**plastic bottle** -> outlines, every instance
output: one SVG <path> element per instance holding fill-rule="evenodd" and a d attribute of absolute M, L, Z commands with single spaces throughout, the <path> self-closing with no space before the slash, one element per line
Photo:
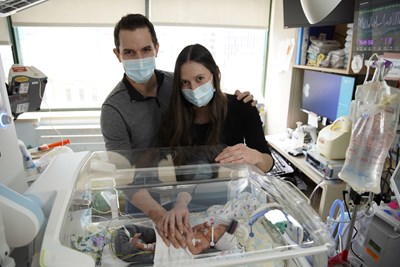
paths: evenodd
<path fill-rule="evenodd" d="M 304 133 L 302 127 L 301 129 L 302 123 L 302 122 L 298 121 L 300 122 L 296 122 L 297 126 L 297 127 L 293 132 L 291 140 L 292 140 L 292 144 L 293 148 L 303 147 L 304 139 L 305 134 Z"/>
<path fill-rule="evenodd" d="M 22 154 L 23 162 L 25 170 L 26 169 L 32 169 L 36 167 L 34 161 L 33 163 L 32 157 L 28 150 L 27 150 L 25 145 L 24 142 L 18 139 L 17 142 L 18 140 L 19 147 Z"/>

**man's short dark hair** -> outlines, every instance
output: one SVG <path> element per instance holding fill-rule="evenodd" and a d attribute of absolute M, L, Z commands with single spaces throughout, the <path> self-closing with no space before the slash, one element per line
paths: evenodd
<path fill-rule="evenodd" d="M 114 29 L 114 40 L 115 46 L 118 52 L 119 52 L 120 41 L 119 38 L 119 34 L 121 30 L 135 30 L 139 28 L 148 28 L 151 35 L 153 44 L 156 46 L 158 43 L 157 37 L 154 28 L 153 24 L 143 15 L 141 14 L 128 14 L 120 19 L 120 20 L 116 25 Z"/>

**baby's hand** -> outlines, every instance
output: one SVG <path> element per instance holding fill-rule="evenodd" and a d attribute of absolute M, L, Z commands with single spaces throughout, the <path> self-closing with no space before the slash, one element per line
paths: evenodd
<path fill-rule="evenodd" d="M 130 241 L 133 246 L 142 250 L 147 251 L 154 251 L 155 249 L 155 243 L 151 243 L 147 244 L 144 243 L 139 239 L 141 235 L 141 233 L 136 233 L 131 239 Z"/>
<path fill-rule="evenodd" d="M 145 250 L 145 244 L 141 242 L 140 241 L 139 237 L 141 236 L 141 233 L 135 233 L 133 237 L 130 239 L 130 243 L 133 244 L 131 245 L 142 250 Z"/>

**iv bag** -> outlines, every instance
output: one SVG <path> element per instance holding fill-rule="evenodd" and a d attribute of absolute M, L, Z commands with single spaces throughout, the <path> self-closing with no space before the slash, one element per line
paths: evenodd
<path fill-rule="evenodd" d="M 383 60 L 379 62 L 372 81 L 365 81 L 364 84 L 357 86 L 355 97 L 352 106 L 351 117 L 353 121 L 353 127 L 349 146 L 347 150 L 344 166 L 339 174 L 339 178 L 345 181 L 358 193 L 371 192 L 377 194 L 381 191 L 380 184 L 383 167 L 389 150 L 396 134 L 400 107 L 400 95 L 398 89 L 388 86 L 383 79 L 385 69 Z"/>

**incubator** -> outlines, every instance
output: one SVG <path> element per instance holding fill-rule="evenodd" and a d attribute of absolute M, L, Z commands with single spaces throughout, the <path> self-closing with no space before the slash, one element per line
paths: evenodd
<path fill-rule="evenodd" d="M 264 173 L 252 166 L 211 163 L 222 147 L 198 147 L 162 148 L 112 152 L 85 152 L 62 154 L 56 157 L 42 175 L 30 188 L 30 193 L 38 195 L 45 204 L 44 198 L 48 199 L 44 207 L 48 219 L 41 244 L 39 260 L 42 266 L 145 266 L 326 266 L 329 255 L 333 252 L 334 242 L 321 219 L 308 203 L 307 199 L 291 184 Z M 190 223 L 192 227 L 205 222 L 213 227 L 222 224 L 230 225 L 227 230 L 231 239 L 235 238 L 235 244 L 231 246 L 217 245 L 220 240 L 211 240 L 208 248 L 198 254 L 189 252 L 181 253 L 184 249 L 175 249 L 171 246 L 166 246 L 155 230 L 154 222 L 140 210 L 129 203 L 132 196 L 147 191 L 154 200 L 167 210 L 173 208 L 178 195 L 183 193 L 192 197 L 188 206 L 190 213 Z M 147 262 L 135 255 L 123 255 L 116 246 L 119 232 L 133 238 L 127 229 L 131 229 L 132 225 L 136 227 L 145 227 L 156 234 L 155 250 L 136 253 L 139 255 L 146 254 Z M 229 231 L 234 221 L 236 230 Z M 193 244 L 200 241 L 193 239 Z"/>

